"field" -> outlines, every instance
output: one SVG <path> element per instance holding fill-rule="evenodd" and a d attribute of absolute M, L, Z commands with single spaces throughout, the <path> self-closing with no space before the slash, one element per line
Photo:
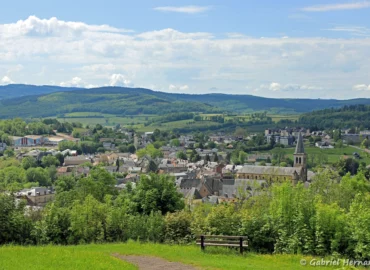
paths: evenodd
<path fill-rule="evenodd" d="M 224 117 L 225 121 L 233 120 L 238 122 L 242 125 L 246 125 L 249 121 L 261 120 L 257 114 L 252 114 L 234 115 L 230 116 L 219 114 L 200 114 L 203 121 L 194 121 L 193 119 L 174 121 L 162 123 L 157 122 L 154 120 L 159 119 L 159 115 L 142 115 L 122 116 L 111 114 L 96 112 L 75 112 L 71 113 L 67 113 L 63 116 L 58 116 L 57 119 L 62 122 L 81 122 L 84 126 L 100 124 L 104 126 L 114 126 L 119 124 L 133 128 L 140 132 L 152 131 L 156 129 L 164 130 L 168 131 L 176 128 L 179 129 L 195 129 L 209 127 L 216 127 L 221 125 L 214 117 L 220 116 Z M 285 115 L 272 114 L 266 116 L 271 117 L 273 122 L 277 122 L 282 119 L 292 120 L 293 121 L 298 119 L 299 115 L 295 114 Z M 266 128 L 271 127 L 271 124 L 266 124 L 262 125 L 252 125 L 247 127 L 248 132 L 261 132 Z M 147 125 L 144 124 L 153 119 L 154 123 Z"/>
<path fill-rule="evenodd" d="M 362 150 L 354 148 L 350 146 L 345 146 L 342 148 L 325 149 L 321 149 L 317 147 L 305 145 L 305 152 L 309 155 L 307 156 L 314 155 L 318 155 L 323 154 L 327 155 L 328 159 L 328 162 L 332 164 L 338 161 L 343 157 L 345 156 L 352 157 L 353 153 L 356 152 L 360 154 L 361 158 L 358 162 L 365 162 L 366 164 L 370 164 L 370 158 L 369 158 L 367 153 L 366 153 Z M 295 150 L 296 149 L 292 147 L 290 148 L 286 148 L 285 150 L 288 156 L 291 158 Z"/>
<path fill-rule="evenodd" d="M 272 118 L 272 121 L 276 123 L 277 122 L 281 120 L 289 120 L 294 121 L 298 120 L 299 116 L 300 115 L 295 114 L 285 115 L 273 114 L 269 115 L 269 113 L 267 116 Z"/>
<path fill-rule="evenodd" d="M 77 112 L 73 113 L 69 113 L 62 117 L 57 117 L 58 121 L 65 122 L 81 122 L 84 126 L 89 125 L 93 125 L 100 124 L 106 126 L 113 126 L 117 124 L 126 125 L 124 126 L 131 125 L 135 125 L 142 124 L 146 122 L 152 118 L 157 116 L 151 115 L 145 115 L 123 116 L 118 116 L 111 114 L 104 114 L 96 112 Z"/>
<path fill-rule="evenodd" d="M 87 245 L 62 247 L 62 246 L 29 247 L 11 246 L 0 247 L 0 269 L 9 270 L 27 269 L 31 270 L 35 269 L 39 270 L 48 269 L 118 269 L 137 269 L 137 267 L 114 257 L 111 255 L 118 253 L 124 255 L 143 255 L 160 257 L 169 261 L 178 262 L 195 266 L 198 269 L 237 269 L 265 270 L 274 269 L 281 270 L 290 269 L 294 270 L 299 269 L 306 269 L 311 267 L 300 265 L 300 261 L 303 257 L 299 255 L 260 255 L 246 252 L 243 256 L 239 255 L 236 250 L 229 250 L 225 248 L 207 248 L 205 252 L 201 252 L 199 247 L 195 246 L 186 246 L 154 244 L 141 244 L 134 242 L 123 244 Z M 321 267 L 317 266 L 313 269 L 335 269 L 332 267 Z M 308 262 L 313 258 L 309 257 L 305 257 L 306 261 Z"/>
<path fill-rule="evenodd" d="M 142 125 L 144 124 L 133 126 L 138 130 L 136 131 L 143 132 L 152 131 L 156 129 L 165 130 L 171 130 L 177 128 L 199 128 L 208 127 L 219 126 L 220 124 L 215 122 L 209 121 L 195 121 L 191 119 L 187 120 L 182 120 L 163 123 L 155 123 L 151 125 L 147 126 Z"/>

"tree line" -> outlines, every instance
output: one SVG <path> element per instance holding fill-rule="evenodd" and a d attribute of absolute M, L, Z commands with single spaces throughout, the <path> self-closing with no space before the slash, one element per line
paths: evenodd
<path fill-rule="evenodd" d="M 289 182 L 277 183 L 260 187 L 256 186 L 253 190 L 247 186 L 239 188 L 239 201 L 235 203 L 223 203 L 216 205 L 206 204 L 196 205 L 188 204 L 177 191 L 172 178 L 166 175 L 142 175 L 140 181 L 135 185 L 129 184 L 121 191 L 115 189 L 113 176 L 101 168 L 94 168 L 89 176 L 80 178 L 64 177 L 57 179 L 55 184 L 57 191 L 56 199 L 41 211 L 25 213 L 24 203 L 15 203 L 14 196 L 1 193 L 0 198 L 0 218 L 1 222 L 0 243 L 35 244 L 74 244 L 124 241 L 131 239 L 146 241 L 174 243 L 193 243 L 197 234 L 248 235 L 250 249 L 257 252 L 272 253 L 302 254 L 324 256 L 330 255 L 361 259 L 370 259 L 370 233 L 368 221 L 370 216 L 370 184 L 361 171 L 354 178 L 348 174 L 342 177 L 335 172 L 328 169 L 321 170 L 308 188 L 301 184 L 293 185 Z"/>

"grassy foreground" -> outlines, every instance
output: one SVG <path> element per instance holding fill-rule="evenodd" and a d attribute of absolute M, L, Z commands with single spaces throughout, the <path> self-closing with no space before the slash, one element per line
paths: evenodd
<path fill-rule="evenodd" d="M 255 270 L 270 269 L 293 269 L 291 270 L 312 268 L 317 269 L 334 269 L 331 267 L 319 267 L 301 266 L 300 261 L 303 257 L 299 255 L 259 255 L 247 252 L 244 256 L 238 255 L 237 251 L 232 251 L 225 248 L 208 248 L 203 254 L 197 246 L 174 246 L 158 244 L 142 244 L 133 242 L 122 244 L 87 245 L 73 246 L 55 246 L 33 247 L 8 246 L 0 247 L 0 269 L 27 269 L 31 270 L 36 269 L 102 269 L 138 269 L 133 265 L 113 257 L 111 254 L 118 253 L 125 255 L 145 255 L 161 257 L 169 261 L 180 262 L 192 265 L 200 269 L 251 269 Z M 311 258 L 305 257 L 308 262 Z"/>

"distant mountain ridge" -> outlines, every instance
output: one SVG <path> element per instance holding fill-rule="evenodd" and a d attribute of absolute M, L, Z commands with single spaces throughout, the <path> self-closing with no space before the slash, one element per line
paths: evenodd
<path fill-rule="evenodd" d="M 187 94 L 167 93 L 141 88 L 111 87 L 102 87 L 89 89 L 79 88 L 68 88 L 52 86 L 9 85 L 0 87 L 0 97 L 4 97 L 0 102 L 0 118 L 6 118 L 21 117 L 25 118 L 36 117 L 48 117 L 73 112 L 99 112 L 120 115 L 155 114 L 163 114 L 177 112 L 224 113 L 245 113 L 257 111 L 267 111 L 271 113 L 303 113 L 328 108 L 336 108 L 348 105 L 365 104 L 370 105 L 370 99 L 335 100 L 313 99 L 285 99 L 267 98 L 249 95 L 213 94 Z"/>
<path fill-rule="evenodd" d="M 68 87 L 50 86 L 46 85 L 40 86 L 21 84 L 10 84 L 8 85 L 0 86 L 0 100 L 20 97 L 24 96 L 35 95 L 47 94 L 60 91 L 72 91 L 80 89 L 81 88 L 72 87 Z"/>

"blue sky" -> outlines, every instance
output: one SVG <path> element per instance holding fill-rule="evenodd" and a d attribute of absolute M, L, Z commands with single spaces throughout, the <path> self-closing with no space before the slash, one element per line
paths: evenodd
<path fill-rule="evenodd" d="M 273 97 L 332 98 L 370 97 L 370 1 L 334 1 L 238 1 L 232 0 L 224 1 L 160 1 L 154 0 L 120 1 L 116 0 L 94 1 L 65 0 L 61 1 L 21 1 L 3 2 L 0 11 L 0 84 L 16 83 L 47 84 L 67 86 L 93 87 L 107 85 L 116 85 L 136 87 L 144 87 L 167 92 L 202 93 L 215 92 L 258 95 Z"/>

